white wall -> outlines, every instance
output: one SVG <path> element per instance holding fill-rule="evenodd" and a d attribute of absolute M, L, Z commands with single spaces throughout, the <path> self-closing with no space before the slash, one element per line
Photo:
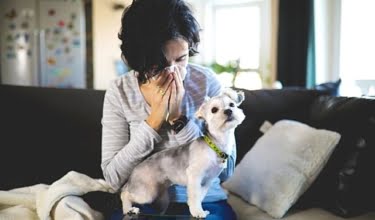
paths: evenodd
<path fill-rule="evenodd" d="M 93 16 L 92 20 L 93 28 L 93 49 L 94 81 L 94 89 L 104 89 L 108 88 L 109 82 L 116 77 L 115 61 L 121 59 L 121 51 L 119 47 L 121 42 L 117 37 L 119 31 L 121 26 L 121 18 L 123 10 L 113 10 L 112 8 L 113 0 L 93 0 Z M 127 5 L 132 1 L 130 0 L 122 0 Z"/>
<path fill-rule="evenodd" d="M 279 9 L 279 0 L 271 0 L 271 28 L 271 32 L 270 53 L 270 79 L 271 87 L 275 87 L 274 86 L 277 76 L 277 59 L 278 39 L 278 29 L 279 21 L 278 23 Z"/>

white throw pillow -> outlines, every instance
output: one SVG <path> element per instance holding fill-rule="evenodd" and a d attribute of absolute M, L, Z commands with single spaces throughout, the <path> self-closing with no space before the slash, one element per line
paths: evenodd
<path fill-rule="evenodd" d="M 276 123 L 267 130 L 263 136 L 259 138 L 253 147 L 244 157 L 235 169 L 233 176 L 223 183 L 223 187 L 238 195 L 251 204 L 256 206 L 270 215 L 275 218 L 282 218 L 288 210 L 307 189 L 316 178 L 325 165 L 338 142 L 341 136 L 336 132 L 320 129 L 316 129 L 300 122 L 288 120 L 281 120 Z"/>

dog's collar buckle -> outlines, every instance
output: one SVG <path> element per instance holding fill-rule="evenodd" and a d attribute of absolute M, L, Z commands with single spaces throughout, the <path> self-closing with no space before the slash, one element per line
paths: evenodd
<path fill-rule="evenodd" d="M 228 156 L 226 153 L 222 152 L 220 152 L 219 155 L 219 157 L 223 159 L 224 160 L 225 160 L 229 157 Z"/>
<path fill-rule="evenodd" d="M 225 163 L 228 157 L 228 154 L 227 154 L 219 149 L 213 141 L 206 135 L 204 135 L 203 138 L 204 140 L 212 150 L 214 150 L 218 156 L 222 161 L 222 163 Z"/>

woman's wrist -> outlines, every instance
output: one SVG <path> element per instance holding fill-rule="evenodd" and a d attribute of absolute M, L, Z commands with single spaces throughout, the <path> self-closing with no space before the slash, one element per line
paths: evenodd
<path fill-rule="evenodd" d="M 155 120 L 152 116 L 150 116 L 146 119 L 146 123 L 152 128 L 156 131 L 158 131 L 160 128 L 162 123 L 163 122 L 159 120 Z"/>

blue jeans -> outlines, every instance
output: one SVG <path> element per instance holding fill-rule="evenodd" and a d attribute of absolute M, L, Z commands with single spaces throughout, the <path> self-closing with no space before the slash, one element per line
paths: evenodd
<path fill-rule="evenodd" d="M 148 205 L 136 206 L 140 208 L 140 212 L 146 215 L 140 215 L 139 217 L 131 218 L 126 219 L 142 220 L 146 219 L 169 220 L 183 220 L 194 219 L 190 214 L 187 204 L 183 203 L 171 203 L 166 212 L 164 216 L 150 216 L 152 215 L 156 215 L 158 214 L 153 208 Z M 210 202 L 202 203 L 203 210 L 207 210 L 211 213 L 204 219 L 209 220 L 236 220 L 236 216 L 233 210 L 226 200 L 223 200 L 215 202 Z M 111 215 L 111 220 L 122 220 L 124 217 L 122 210 L 118 209 Z"/>

